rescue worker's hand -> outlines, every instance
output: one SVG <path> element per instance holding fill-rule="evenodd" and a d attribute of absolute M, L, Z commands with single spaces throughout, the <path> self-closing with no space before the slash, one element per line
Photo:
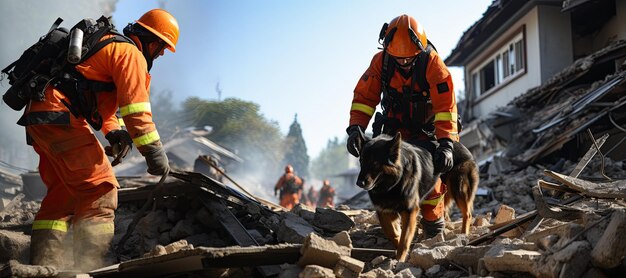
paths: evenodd
<path fill-rule="evenodd" d="M 105 151 L 106 155 L 113 157 L 114 159 L 111 163 L 112 166 L 116 166 L 117 164 L 121 163 L 123 158 L 125 158 L 132 149 L 133 142 L 130 136 L 126 130 L 114 130 L 107 133 L 105 137 L 109 142 L 110 145 L 105 147 Z"/>
<path fill-rule="evenodd" d="M 442 138 L 438 140 L 439 144 L 433 156 L 433 160 L 434 168 L 435 173 L 445 173 L 451 170 L 453 166 L 453 141 L 448 138 Z"/>
<path fill-rule="evenodd" d="M 164 149 L 161 145 L 149 145 L 143 146 L 140 150 L 141 154 L 144 156 L 148 167 L 147 172 L 153 175 L 164 175 L 169 169 L 169 161 Z"/>
<path fill-rule="evenodd" d="M 346 130 L 349 136 L 347 140 L 347 146 L 346 146 L 349 153 L 356 157 L 360 157 L 360 151 L 362 147 L 363 143 L 363 128 L 358 125 L 350 125 Z"/>

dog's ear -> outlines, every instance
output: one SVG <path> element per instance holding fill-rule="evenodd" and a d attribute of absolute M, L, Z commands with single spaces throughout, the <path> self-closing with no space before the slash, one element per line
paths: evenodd
<path fill-rule="evenodd" d="M 394 164 L 399 160 L 400 156 L 400 149 L 401 143 L 402 141 L 400 132 L 397 132 L 396 134 L 390 142 L 389 140 L 389 148 L 390 146 L 389 155 L 390 153 L 389 162 L 392 164 Z"/>

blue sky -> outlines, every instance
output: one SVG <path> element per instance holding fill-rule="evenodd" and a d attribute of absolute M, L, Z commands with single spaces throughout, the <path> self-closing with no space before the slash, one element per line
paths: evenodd
<path fill-rule="evenodd" d="M 136 0 L 118 0 L 113 18 L 119 30 L 149 10 L 163 4 L 179 21 L 181 32 L 176 54 L 168 53 L 156 61 L 152 70 L 152 91 L 170 90 L 175 94 L 174 99 L 178 103 L 193 95 L 205 99 L 217 99 L 216 84 L 220 84 L 222 99 L 232 97 L 258 103 L 264 116 L 278 123 L 284 135 L 297 112 L 310 157 L 315 158 L 330 138 L 344 138 L 353 91 L 357 81 L 368 66 L 379 45 L 377 41 L 381 25 L 404 13 L 414 16 L 424 27 L 428 36 L 444 58 L 448 56 L 465 30 L 480 18 L 492 0 L 439 0 L 435 1 L 365 0 L 319 0 L 315 1 L 259 0 L 180 0 L 176 1 Z M 70 10 L 76 6 L 96 6 L 98 1 L 64 1 L 72 4 L 58 11 L 53 8 L 37 13 L 46 17 L 39 26 L 29 26 L 41 34 L 57 16 L 65 16 L 67 23 L 77 21 L 71 17 L 98 17 L 100 14 L 78 14 Z M 462 71 L 451 67 L 456 91 L 463 90 Z M 12 57 L 34 40 L 31 35 L 15 46 L 8 57 Z M 43 6 L 56 5 L 57 1 L 29 2 L 32 10 L 40 2 Z M 25 18 L 15 16 L 17 21 L 30 22 Z"/>
<path fill-rule="evenodd" d="M 165 8 L 178 18 L 181 32 L 176 54 L 168 53 L 156 61 L 151 73 L 153 90 L 172 89 L 178 102 L 192 95 L 207 99 L 217 99 L 216 86 L 218 82 L 222 93 L 221 98 L 233 97 L 258 103 L 264 116 L 279 123 L 281 130 L 285 135 L 297 112 L 310 157 L 316 157 L 326 145 L 328 139 L 345 136 L 353 90 L 357 81 L 368 66 L 379 45 L 377 41 L 381 25 L 404 12 L 413 16 L 424 26 L 428 36 L 444 58 L 448 56 L 465 30 L 478 20 L 490 4 L 491 0 L 390 1 L 356 0 L 345 1 L 329 0 L 307 1 L 268 0 L 264 1 L 241 0 L 215 1 L 165 1 Z M 120 0 L 113 15 L 117 24 L 133 21 L 145 11 L 159 6 L 159 1 Z M 452 67 L 456 91 L 463 90 L 462 70 Z"/>

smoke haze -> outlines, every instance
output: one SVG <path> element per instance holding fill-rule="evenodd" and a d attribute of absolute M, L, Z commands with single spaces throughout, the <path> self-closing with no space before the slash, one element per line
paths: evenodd
<path fill-rule="evenodd" d="M 48 31 L 53 22 L 60 16 L 63 20 L 62 27 L 71 28 L 75 23 L 84 18 L 89 17 L 96 19 L 103 15 L 109 16 L 114 12 L 117 0 L 61 0 L 49 1 L 21 0 L 19 1 L 0 1 L 0 34 L 2 38 L 2 44 L 0 44 L 0 70 L 4 68 L 20 57 L 24 50 L 33 44 Z M 15 124 L 23 112 L 14 111 L 0 100 L 0 162 L 5 162 L 22 168 L 33 169 L 37 167 L 37 156 L 30 146 L 26 145 L 24 128 Z M 3 76 L 0 86 L 0 91 L 3 95 L 9 87 L 7 77 Z M 116 24 L 123 27 L 125 23 Z"/>

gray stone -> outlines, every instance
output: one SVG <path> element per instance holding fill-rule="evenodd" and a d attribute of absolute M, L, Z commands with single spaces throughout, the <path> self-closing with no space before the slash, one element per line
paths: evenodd
<path fill-rule="evenodd" d="M 619 265 L 626 254 L 626 228 L 626 213 L 624 209 L 617 209 L 614 210 L 609 223 L 605 231 L 591 252 L 592 264 L 601 268 L 613 268 Z"/>
<path fill-rule="evenodd" d="M 331 269 L 316 265 L 306 265 L 302 271 L 298 276 L 300 278 L 330 278 L 335 277 L 335 274 L 334 274 L 332 269 Z"/>
<path fill-rule="evenodd" d="M 337 245 L 334 241 L 327 240 L 313 233 L 306 237 L 300 250 L 301 256 L 298 262 L 298 266 L 312 265 L 312 264 L 330 268 L 333 268 L 339 260 L 341 256 L 350 256 L 351 252 L 351 248 Z"/>
<path fill-rule="evenodd" d="M 410 254 L 408 262 L 416 266 L 420 267 L 424 269 L 428 269 L 433 266 L 437 264 L 442 264 L 446 262 L 448 253 L 456 247 L 450 246 L 438 246 L 431 249 L 419 248 L 414 249 Z"/>
<path fill-rule="evenodd" d="M 344 246 L 351 248 L 352 248 L 352 241 L 348 232 L 344 231 L 343 231 L 334 235 L 331 239 L 332 240 L 339 245 Z"/>
<path fill-rule="evenodd" d="M 434 265 L 426 270 L 426 275 L 430 277 L 432 277 L 434 276 L 442 270 L 441 266 L 437 264 L 438 265 Z"/>
<path fill-rule="evenodd" d="M 392 278 L 396 275 L 390 270 L 384 270 L 379 268 L 375 268 L 361 275 L 360 278 Z"/>
<path fill-rule="evenodd" d="M 365 263 L 356 259 L 352 258 L 348 256 L 340 256 L 339 260 L 336 264 L 334 268 L 334 274 L 338 277 L 346 278 L 359 277 L 364 268 Z"/>
<path fill-rule="evenodd" d="M 400 271 L 395 274 L 394 278 L 413 278 L 413 277 L 417 278 L 421 277 L 422 273 L 423 273 L 422 269 L 415 267 L 407 267 L 409 268 L 404 268 L 404 269 Z"/>
<path fill-rule="evenodd" d="M 447 259 L 466 268 L 477 269 L 479 259 L 483 258 L 485 254 L 492 246 L 462 246 L 451 250 L 447 256 Z"/>
<path fill-rule="evenodd" d="M 284 264 L 280 266 L 281 268 L 281 272 L 280 272 L 278 277 L 281 278 L 291 278 L 298 277 L 301 272 L 302 272 L 303 268 L 293 264 Z"/>
<path fill-rule="evenodd" d="M 341 212 L 336 211 L 332 209 L 321 208 L 317 208 L 314 218 L 311 222 L 314 226 L 318 227 L 327 231 L 336 232 L 346 231 L 351 229 L 356 224 L 347 215 Z"/>
<path fill-rule="evenodd" d="M 279 228 L 277 232 L 277 238 L 279 242 L 296 243 L 301 243 L 305 240 L 303 239 L 310 234 L 315 232 L 314 228 L 306 221 L 300 217 L 290 212 L 286 212 L 288 213 L 283 213 L 283 217 L 279 224 Z"/>
<path fill-rule="evenodd" d="M 183 219 L 178 222 L 172 229 L 170 233 L 171 240 L 177 240 L 182 239 L 191 235 L 195 234 L 195 230 L 193 226 L 193 223 L 188 219 Z"/>
<path fill-rule="evenodd" d="M 20 262 L 27 263 L 29 258 L 30 250 L 30 236 L 23 233 L 6 230 L 0 230 L 0 251 L 0 263 L 8 262 L 10 260 L 15 260 Z"/>
<path fill-rule="evenodd" d="M 486 252 L 484 258 L 483 258 L 486 269 L 492 272 L 503 271 L 510 271 L 532 273 L 534 263 L 542 254 L 536 251 L 522 250 L 508 250 L 509 247 L 505 245 L 496 245 Z"/>

